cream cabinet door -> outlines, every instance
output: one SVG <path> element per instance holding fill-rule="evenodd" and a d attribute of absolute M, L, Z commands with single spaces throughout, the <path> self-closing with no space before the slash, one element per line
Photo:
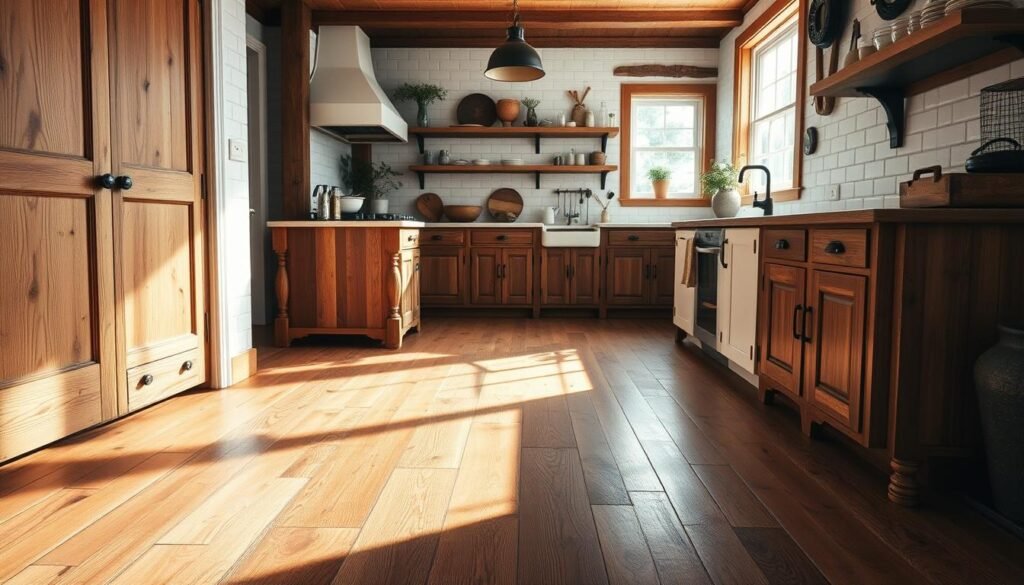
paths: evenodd
<path fill-rule="evenodd" d="M 753 374 L 755 370 L 755 353 L 757 322 L 758 243 L 759 230 L 755 228 L 740 229 L 725 229 L 723 251 L 726 267 L 719 270 L 718 306 L 719 352 L 745 370 Z"/>
<path fill-rule="evenodd" d="M 685 262 L 686 245 L 695 237 L 695 230 L 676 230 L 676 247 L 674 281 L 673 323 L 689 335 L 694 335 L 695 305 L 695 287 L 687 287 L 682 284 L 682 275 Z"/>

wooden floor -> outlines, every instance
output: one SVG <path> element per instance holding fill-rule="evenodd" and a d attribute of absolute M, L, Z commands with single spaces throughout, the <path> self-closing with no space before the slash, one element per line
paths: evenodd
<path fill-rule="evenodd" d="M 789 411 L 756 403 L 753 391 L 688 345 L 675 345 L 671 328 L 659 321 L 613 320 L 428 320 L 399 353 L 380 350 L 352 340 L 261 351 L 259 375 L 229 390 L 190 393 L 0 468 L 0 583 L 57 583 L 408 584 L 517 583 L 526 584 L 769 583 L 922 583 L 1024 583 L 1024 546 L 961 505 L 934 496 L 924 510 L 899 509 L 885 500 L 886 479 L 833 443 L 805 440 Z"/>

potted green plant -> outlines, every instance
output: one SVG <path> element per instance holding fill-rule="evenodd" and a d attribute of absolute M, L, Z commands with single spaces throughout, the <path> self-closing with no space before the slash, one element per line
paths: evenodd
<path fill-rule="evenodd" d="M 418 107 L 417 120 L 418 127 L 429 127 L 429 119 L 427 109 L 429 105 L 435 102 L 443 100 L 447 97 L 447 90 L 439 86 L 431 84 L 416 84 L 404 83 L 394 91 L 393 97 L 398 101 L 415 101 Z"/>
<path fill-rule="evenodd" d="M 737 170 L 729 163 L 712 161 L 710 169 L 701 175 L 701 181 L 704 195 L 711 198 L 711 205 L 716 217 L 735 217 L 739 212 L 741 205 L 741 197 L 737 189 Z"/>
<path fill-rule="evenodd" d="M 375 164 L 369 161 L 353 159 L 351 155 L 346 154 L 341 157 L 342 183 L 354 195 L 363 196 L 370 200 L 369 212 L 376 214 L 388 213 L 388 201 L 387 196 L 394 191 L 402 187 L 402 183 L 396 179 L 402 175 L 390 167 L 387 163 L 379 162 Z"/>
<path fill-rule="evenodd" d="M 660 199 L 665 199 L 668 197 L 671 174 L 671 170 L 663 166 L 655 166 L 648 170 L 647 176 L 652 183 L 653 191 L 654 189 L 655 198 Z"/>
<path fill-rule="evenodd" d="M 526 119 L 525 117 L 524 125 L 528 127 L 534 127 L 538 126 L 539 122 L 536 110 L 536 107 L 542 102 L 538 99 L 534 98 L 525 98 L 520 101 L 527 109 Z"/>

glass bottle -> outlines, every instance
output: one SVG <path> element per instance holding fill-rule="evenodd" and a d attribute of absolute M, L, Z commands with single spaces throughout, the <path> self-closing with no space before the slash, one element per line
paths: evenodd
<path fill-rule="evenodd" d="M 599 125 L 603 127 L 609 127 L 607 102 L 602 101 L 600 105 L 598 120 Z"/>

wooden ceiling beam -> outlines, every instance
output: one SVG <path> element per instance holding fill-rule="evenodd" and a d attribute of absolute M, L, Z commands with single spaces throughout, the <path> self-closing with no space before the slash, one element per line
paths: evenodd
<path fill-rule="evenodd" d="M 596 37 L 537 37 L 530 39 L 530 45 L 539 48 L 718 48 L 720 40 L 717 36 L 678 36 Z M 377 48 L 493 48 L 502 41 L 493 37 L 419 36 L 391 36 L 383 34 L 371 34 L 371 46 Z"/>
<path fill-rule="evenodd" d="M 579 30 L 596 29 L 679 28 L 731 28 L 742 24 L 743 13 L 739 10 L 685 10 L 532 10 L 522 15 L 523 26 L 529 30 L 564 29 L 568 27 Z M 366 28 L 387 29 L 504 29 L 509 23 L 509 10 L 349 10 L 345 11 L 314 11 L 313 16 L 314 25 L 358 25 Z"/>

